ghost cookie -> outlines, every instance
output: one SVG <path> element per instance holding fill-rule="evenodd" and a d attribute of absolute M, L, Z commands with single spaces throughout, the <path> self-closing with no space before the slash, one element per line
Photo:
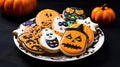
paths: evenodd
<path fill-rule="evenodd" d="M 24 49 L 28 52 L 35 54 L 41 54 L 45 53 L 43 49 L 41 48 L 41 44 L 39 42 L 40 38 L 38 37 L 34 37 L 36 36 L 32 33 L 24 33 L 20 35 L 17 39 L 19 43 L 20 43 L 23 48 Z"/>
<path fill-rule="evenodd" d="M 61 16 L 60 15 L 57 11 L 50 9 L 46 9 L 42 10 L 37 14 L 36 19 L 37 20 L 35 20 L 37 25 L 39 25 L 44 28 L 47 28 L 51 26 L 53 22 L 55 17 L 57 16 Z"/>
<path fill-rule="evenodd" d="M 42 28 L 41 35 L 42 33 L 40 41 L 42 47 L 46 52 L 51 53 L 58 53 L 60 51 L 59 48 L 59 44 L 61 37 L 54 33 L 54 31 L 48 28 L 44 28 L 43 30 Z"/>
<path fill-rule="evenodd" d="M 74 28 L 78 28 L 79 26 L 83 26 L 83 30 L 87 36 L 88 38 L 87 43 L 87 47 L 90 47 L 92 44 L 94 40 L 94 33 L 91 28 L 90 29 L 87 25 L 83 24 L 74 24 L 70 27 Z"/>
<path fill-rule="evenodd" d="M 72 7 L 68 7 L 63 11 L 62 15 L 64 19 L 65 19 L 69 26 L 73 24 L 76 24 L 76 19 L 84 19 L 85 17 L 85 13 L 83 9 L 82 8 Z"/>
<path fill-rule="evenodd" d="M 81 25 L 77 28 L 67 28 L 62 38 L 59 47 L 60 45 L 60 49 L 65 55 L 70 56 L 76 56 L 80 55 L 86 51 L 87 43 L 87 37 L 88 37 L 83 29 L 83 26 Z"/>
<path fill-rule="evenodd" d="M 95 34 L 96 33 L 96 29 L 99 27 L 98 24 L 91 21 L 90 17 L 85 18 L 87 19 L 78 19 L 75 21 L 79 24 L 84 24 L 88 26 L 92 29 L 92 32 L 93 30 Z"/>
<path fill-rule="evenodd" d="M 56 34 L 60 35 L 62 38 L 63 33 L 64 33 L 66 28 L 68 28 L 68 25 L 63 18 L 59 17 L 55 17 L 54 21 L 52 25 L 52 29 L 56 32 Z"/>

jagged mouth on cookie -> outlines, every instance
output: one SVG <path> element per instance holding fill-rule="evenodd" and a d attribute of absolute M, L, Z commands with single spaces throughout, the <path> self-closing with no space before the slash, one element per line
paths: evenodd
<path fill-rule="evenodd" d="M 49 47 L 53 48 L 58 47 L 59 43 L 57 37 L 55 39 L 51 40 L 46 39 L 46 42 Z"/>
<path fill-rule="evenodd" d="M 63 43 L 61 44 L 65 46 L 63 47 L 67 47 L 73 49 L 81 49 L 82 47 L 72 44 L 68 43 Z"/>

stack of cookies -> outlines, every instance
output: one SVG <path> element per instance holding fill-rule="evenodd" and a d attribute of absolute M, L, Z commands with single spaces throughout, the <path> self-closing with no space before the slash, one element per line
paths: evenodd
<path fill-rule="evenodd" d="M 48 53 L 53 54 L 60 53 L 60 52 L 66 55 L 67 56 L 76 56 L 80 55 L 85 52 L 87 48 L 89 48 L 92 44 L 94 40 L 94 36 L 96 33 L 96 29 L 98 26 L 99 25 L 91 21 L 90 17 L 86 17 L 85 14 L 84 10 L 80 8 L 72 7 L 67 7 L 63 12 L 62 14 L 52 9 L 46 9 L 42 10 L 38 13 L 34 19 L 35 20 L 30 20 L 25 22 L 20 25 L 18 29 L 14 30 L 13 33 L 16 37 L 17 41 L 20 43 L 21 47 L 22 47 L 27 51 L 34 54 L 43 54 Z"/>

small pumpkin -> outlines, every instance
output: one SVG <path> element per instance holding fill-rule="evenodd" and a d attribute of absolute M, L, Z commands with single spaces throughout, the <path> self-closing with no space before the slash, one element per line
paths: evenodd
<path fill-rule="evenodd" d="M 113 22 L 116 18 L 116 17 L 115 13 L 113 9 L 108 7 L 105 3 L 103 6 L 99 7 L 95 7 L 92 11 L 91 15 L 91 19 L 95 22 L 99 23 L 100 24 L 109 24 Z"/>
<path fill-rule="evenodd" d="M 6 15 L 13 16 L 21 16 L 29 14 L 34 10 L 36 9 L 37 5 L 37 0 L 0 0 L 0 8 L 4 14 L 5 12 Z"/>

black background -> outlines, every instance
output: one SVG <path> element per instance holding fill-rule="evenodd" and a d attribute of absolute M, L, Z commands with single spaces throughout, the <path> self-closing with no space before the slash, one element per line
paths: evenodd
<path fill-rule="evenodd" d="M 46 65 L 57 66 L 55 65 L 56 63 L 58 67 L 59 65 L 64 66 L 64 64 L 68 65 L 72 65 L 82 67 L 120 67 L 120 32 L 120 8 L 119 1 L 115 0 L 78 0 L 51 0 L 38 0 L 38 5 L 36 10 L 32 13 L 26 16 L 18 17 L 11 17 L 4 15 L 1 11 L 0 14 L 0 67 L 34 67 L 40 67 L 44 65 Z M 100 25 L 100 27 L 103 31 L 105 35 L 105 41 L 101 49 L 99 50 L 94 54 L 86 58 L 75 61 L 59 63 L 55 62 L 51 62 L 34 59 L 24 54 L 16 47 L 14 42 L 13 39 L 12 31 L 16 29 L 19 25 L 20 24 L 36 16 L 39 11 L 46 8 L 50 8 L 55 10 L 61 13 L 67 7 L 71 7 L 71 6 L 83 8 L 85 11 L 87 16 L 90 16 L 92 9 L 98 6 L 100 6 L 104 4 L 105 3 L 115 11 L 116 15 L 116 20 L 111 24 L 107 26 Z"/>

